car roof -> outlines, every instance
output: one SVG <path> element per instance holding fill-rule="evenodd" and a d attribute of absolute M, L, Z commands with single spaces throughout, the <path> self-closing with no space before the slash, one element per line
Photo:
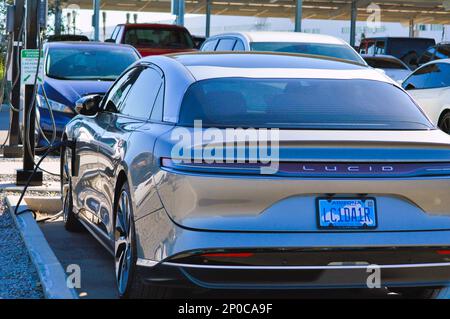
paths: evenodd
<path fill-rule="evenodd" d="M 166 63 L 175 63 L 184 67 L 187 72 L 197 81 L 208 79 L 228 77 L 269 78 L 308 78 L 341 79 L 366 79 L 392 83 L 392 80 L 380 73 L 365 66 L 354 63 L 347 63 L 341 60 L 326 58 L 319 58 L 315 56 L 292 54 L 249 52 L 203 52 L 199 53 L 186 53 L 155 57 L 147 57 L 142 60 L 158 65 L 162 65 Z"/>
<path fill-rule="evenodd" d="M 368 37 L 361 40 L 361 41 L 374 40 L 391 39 L 404 39 L 413 41 L 422 40 L 434 40 L 433 38 L 419 37 L 413 37 L 415 38 L 407 37 L 400 37 L 387 36 L 383 37 Z"/>
<path fill-rule="evenodd" d="M 119 26 L 124 26 L 127 28 L 150 28 L 159 29 L 157 28 L 166 29 L 186 29 L 185 27 L 177 25 L 171 24 L 148 23 L 147 23 L 130 23 L 126 24 L 119 24 Z"/>
<path fill-rule="evenodd" d="M 331 36 L 327 35 L 305 33 L 297 32 L 257 31 L 251 31 L 247 32 L 240 32 L 224 33 L 215 35 L 214 37 L 233 36 L 239 36 L 244 37 L 250 42 L 269 42 L 273 41 L 278 42 L 289 42 L 312 43 L 335 44 L 347 44 L 344 40 Z"/>

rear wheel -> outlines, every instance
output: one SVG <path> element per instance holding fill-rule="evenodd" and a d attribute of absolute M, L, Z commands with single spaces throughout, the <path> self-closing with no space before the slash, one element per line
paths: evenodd
<path fill-rule="evenodd" d="M 69 164 L 67 154 L 64 147 L 61 153 L 61 170 L 60 174 L 61 182 L 61 191 L 63 203 L 63 216 L 65 229 L 71 232 L 80 232 L 83 228 L 81 224 L 78 220 L 73 211 L 72 185 L 70 174 Z"/>
<path fill-rule="evenodd" d="M 440 120 L 438 124 L 439 128 L 444 132 L 448 134 L 450 134 L 450 112 L 447 112 L 442 115 Z"/>
<path fill-rule="evenodd" d="M 128 183 L 124 182 L 115 205 L 115 265 L 116 279 L 118 291 L 121 298 L 134 299 L 161 299 L 171 297 L 173 290 L 165 287 L 155 287 L 144 283 L 136 266 L 137 258 L 136 251 L 136 240 L 132 206 L 131 197 Z"/>

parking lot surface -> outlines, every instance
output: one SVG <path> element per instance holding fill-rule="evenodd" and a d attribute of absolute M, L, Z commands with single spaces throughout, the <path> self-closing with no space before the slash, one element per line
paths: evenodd
<path fill-rule="evenodd" d="M 56 222 L 41 224 L 41 228 L 46 238 L 57 257 L 65 269 L 70 265 L 76 264 L 80 266 L 81 270 L 81 289 L 77 289 L 80 299 L 117 299 L 114 269 L 114 262 L 113 258 L 86 230 L 79 233 L 72 233 L 65 231 L 61 220 Z M 187 292 L 179 296 L 183 298 L 228 299 L 252 298 L 275 299 L 279 299 L 290 298 L 294 299 L 339 298 L 348 298 L 352 299 L 365 298 L 399 298 L 394 295 L 389 295 L 387 290 L 382 289 L 380 290 L 329 290 L 327 291 L 317 290 L 297 292 L 290 291 L 268 292 L 219 291 L 212 293 L 200 293 L 192 294 Z"/>
<path fill-rule="evenodd" d="M 95 240 L 91 236 L 87 231 L 76 233 L 70 233 L 65 230 L 61 221 L 51 223 L 41 224 L 41 228 L 46 238 L 65 270 L 70 265 L 79 265 L 81 270 L 81 288 L 77 289 L 80 299 L 115 299 L 118 297 L 116 292 L 113 257 Z"/>

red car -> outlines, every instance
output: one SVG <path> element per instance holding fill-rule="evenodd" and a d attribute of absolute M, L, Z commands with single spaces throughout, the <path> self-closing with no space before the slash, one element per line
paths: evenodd
<path fill-rule="evenodd" d="M 177 25 L 159 24 L 119 24 L 114 30 L 110 39 L 105 41 L 121 44 L 126 44 L 134 46 L 140 53 L 143 57 L 148 56 L 191 51 L 195 51 L 195 45 L 192 36 L 186 28 Z"/>

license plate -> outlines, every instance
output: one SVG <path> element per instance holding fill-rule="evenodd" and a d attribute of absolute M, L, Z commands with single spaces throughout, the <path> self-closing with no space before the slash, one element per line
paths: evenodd
<path fill-rule="evenodd" d="M 354 229 L 368 229 L 377 227 L 377 223 L 376 204 L 374 199 L 368 198 L 366 199 L 318 199 L 317 204 L 319 224 L 319 228 L 337 229 L 341 228 Z"/>

